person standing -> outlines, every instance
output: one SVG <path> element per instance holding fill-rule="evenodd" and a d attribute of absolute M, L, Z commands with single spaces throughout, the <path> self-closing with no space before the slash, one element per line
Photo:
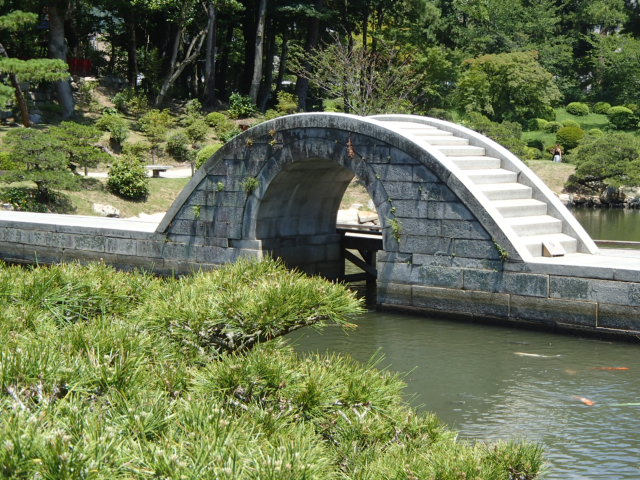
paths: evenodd
<path fill-rule="evenodd" d="M 563 162 L 562 161 L 562 154 L 563 154 L 561 145 L 557 143 L 553 151 L 553 161 L 557 163 Z"/>

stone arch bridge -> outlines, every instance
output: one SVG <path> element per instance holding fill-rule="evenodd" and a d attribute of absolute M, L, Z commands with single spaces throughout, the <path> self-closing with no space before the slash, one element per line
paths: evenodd
<path fill-rule="evenodd" d="M 490 139 L 459 125 L 431 118 L 403 115 L 384 115 L 364 118 L 345 114 L 316 113 L 282 117 L 253 127 L 223 146 L 194 176 L 158 225 L 115 219 L 88 220 L 84 217 L 7 213 L 0 215 L 0 255 L 7 260 L 53 262 L 73 258 L 86 259 L 101 258 L 122 267 L 143 266 L 161 272 L 186 272 L 230 262 L 242 256 L 259 257 L 269 253 L 309 273 L 339 278 L 344 270 L 344 237 L 336 231 L 336 215 L 345 190 L 355 175 L 360 179 L 372 199 L 380 219 L 383 243 L 375 255 L 378 301 L 381 306 L 457 316 L 536 324 L 627 335 L 640 330 L 640 258 L 617 252 L 599 253 L 593 241 L 555 196 L 518 158 Z"/>

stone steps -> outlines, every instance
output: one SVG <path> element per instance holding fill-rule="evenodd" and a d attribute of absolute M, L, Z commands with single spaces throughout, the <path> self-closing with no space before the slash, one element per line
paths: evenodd
<path fill-rule="evenodd" d="M 547 203 L 532 198 L 533 194 L 532 188 L 518 182 L 518 173 L 501 168 L 501 158 L 487 156 L 484 148 L 470 145 L 467 138 L 460 137 L 432 126 L 409 122 L 405 123 L 394 121 L 386 123 L 403 132 L 414 136 L 418 142 L 430 145 L 449 158 L 477 188 L 477 189 L 500 214 L 503 218 L 505 223 L 520 239 L 533 256 L 542 256 L 545 248 L 548 255 L 560 255 L 577 252 L 577 239 L 563 233 L 563 221 L 548 214 Z"/>
<path fill-rule="evenodd" d="M 469 170 L 465 171 L 466 175 L 478 185 L 483 184 L 517 183 L 517 173 L 503 169 L 482 169 L 480 170 Z"/>
<path fill-rule="evenodd" d="M 547 207 L 546 203 L 533 199 L 522 199 L 518 200 L 503 200 L 493 201 L 492 205 L 501 213 L 504 218 L 541 215 L 545 215 L 547 212 Z"/>

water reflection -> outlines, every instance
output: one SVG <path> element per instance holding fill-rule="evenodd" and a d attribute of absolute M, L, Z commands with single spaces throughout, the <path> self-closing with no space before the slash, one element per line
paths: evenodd
<path fill-rule="evenodd" d="M 571 211 L 576 218 L 590 235 L 593 239 L 610 240 L 640 241 L 640 211 L 627 209 L 602 209 L 576 208 Z"/>
<path fill-rule="evenodd" d="M 547 479 L 639 479 L 640 473 L 640 405 L 622 405 L 640 402 L 640 360 L 638 345 L 606 342 L 525 330 L 372 312 L 360 319 L 357 331 L 347 335 L 339 329 L 330 329 L 321 334 L 311 331 L 299 332 L 294 340 L 300 352 L 329 350 L 348 353 L 359 360 L 366 361 L 379 350 L 385 357 L 383 365 L 400 372 L 409 372 L 406 377 L 410 401 L 419 408 L 436 412 L 444 421 L 459 431 L 462 438 L 488 440 L 523 438 L 544 443 L 550 467 Z M 578 397 L 590 398 L 595 404 L 591 406 L 584 405 Z M 625 367 L 630 370 L 599 370 L 600 367 Z"/>

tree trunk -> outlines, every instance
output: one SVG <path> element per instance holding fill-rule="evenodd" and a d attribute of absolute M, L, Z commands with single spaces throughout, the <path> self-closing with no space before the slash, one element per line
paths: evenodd
<path fill-rule="evenodd" d="M 15 91 L 16 102 L 19 106 L 20 109 L 22 122 L 25 127 L 30 127 L 31 125 L 30 117 L 26 100 L 22 91 L 20 87 L 18 79 L 15 74 L 8 74 L 9 79 Z M 1 42 L 0 44 L 0 56 L 8 58 L 8 55 L 5 48 Z"/>
<path fill-rule="evenodd" d="M 51 58 L 60 59 L 66 62 L 66 51 L 64 27 L 64 9 L 55 4 L 50 4 L 48 10 L 50 27 L 49 40 L 49 50 Z M 60 80 L 55 82 L 58 95 L 58 99 L 63 109 L 62 115 L 64 120 L 70 118 L 74 112 L 74 104 L 72 92 L 69 80 Z"/>
<path fill-rule="evenodd" d="M 137 51 L 136 24 L 133 12 L 129 12 L 127 16 L 127 31 L 128 35 L 127 50 L 127 74 L 128 84 L 130 88 L 137 88 L 137 82 L 138 72 Z"/>
<path fill-rule="evenodd" d="M 266 14 L 267 0 L 260 0 L 258 16 L 258 21 L 256 30 L 255 43 L 254 59 L 253 74 L 250 88 L 249 95 L 256 104 L 257 102 L 259 89 L 262 77 L 263 63 L 263 59 L 264 37 Z"/>
<path fill-rule="evenodd" d="M 230 23 L 227 29 L 224 46 L 222 50 L 220 62 L 217 62 L 216 67 L 216 82 L 223 98 L 227 97 L 227 75 L 229 63 L 230 50 L 230 46 L 233 39 L 234 28 L 234 24 Z"/>
<path fill-rule="evenodd" d="M 282 35 L 282 44 L 280 56 L 280 60 L 275 90 L 276 95 L 282 88 L 282 83 L 284 78 L 284 74 L 286 70 L 286 64 L 288 60 L 288 30 L 284 30 L 286 31 Z"/>
<path fill-rule="evenodd" d="M 216 10 L 214 1 L 210 0 L 208 6 L 208 15 L 207 36 L 205 62 L 205 74 L 204 97 L 203 103 L 205 108 L 210 108 L 214 107 L 216 98 L 215 90 L 216 48 Z"/>
<path fill-rule="evenodd" d="M 315 17 L 309 20 L 306 45 L 305 46 L 305 51 L 309 53 L 317 47 L 320 35 L 320 23 L 318 18 Z M 298 98 L 299 107 L 303 111 L 307 111 L 308 109 L 307 101 L 308 101 L 309 82 L 307 78 L 300 76 L 299 75 L 296 84 L 296 94 Z M 318 10 L 322 8 L 324 0 L 315 0 L 315 9 Z M 305 60 L 302 61 L 302 66 L 305 71 L 309 71 L 311 65 Z"/>
<path fill-rule="evenodd" d="M 262 112 L 266 111 L 267 105 L 272 95 L 273 71 L 273 66 L 276 50 L 276 37 L 274 29 L 269 29 L 272 31 L 267 35 L 268 39 L 268 44 L 265 59 L 265 63 L 264 80 L 260 86 L 257 104 L 260 111 Z"/>

